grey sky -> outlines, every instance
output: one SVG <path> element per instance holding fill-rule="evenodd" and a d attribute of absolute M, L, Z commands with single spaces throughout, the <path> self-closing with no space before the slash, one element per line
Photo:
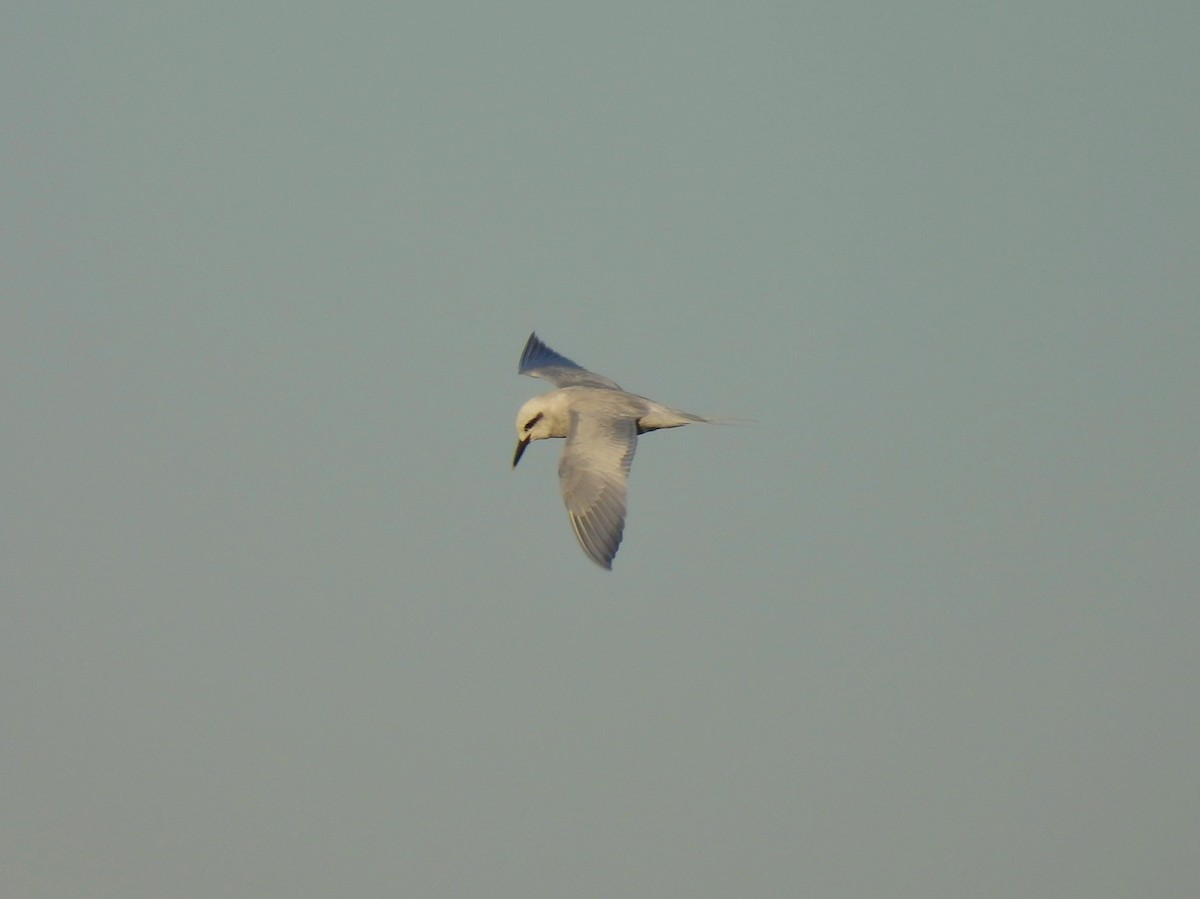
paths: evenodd
<path fill-rule="evenodd" d="M 1200 605 L 1200 170 L 1200 12 L 1194 3 L 1041 2 L 999 4 L 716 3 L 176 4 L 16 3 L 1 31 L 0 389 L 2 537 L 0 881 L 12 897 L 637 896 L 1186 897 L 1200 890 Z M 657 433 L 638 447 L 624 544 L 611 575 L 588 563 L 574 543 L 554 478 L 559 445 L 537 444 L 511 472 L 515 409 L 545 385 L 516 376 L 517 354 L 533 328 L 557 351 L 665 404 L 755 424 Z"/>

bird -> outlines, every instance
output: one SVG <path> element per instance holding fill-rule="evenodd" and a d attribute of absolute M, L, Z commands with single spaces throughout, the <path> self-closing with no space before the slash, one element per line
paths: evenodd
<path fill-rule="evenodd" d="M 526 401 L 518 412 L 516 426 L 518 441 L 511 466 L 515 468 L 532 441 L 553 438 L 566 438 L 558 468 L 561 491 L 576 538 L 589 560 L 610 571 L 625 530 L 627 479 L 639 435 L 652 431 L 714 420 L 669 407 L 642 396 L 626 392 L 612 379 L 588 370 L 550 348 L 533 331 L 526 342 L 519 361 L 518 373 L 552 382 L 557 388 Z"/>

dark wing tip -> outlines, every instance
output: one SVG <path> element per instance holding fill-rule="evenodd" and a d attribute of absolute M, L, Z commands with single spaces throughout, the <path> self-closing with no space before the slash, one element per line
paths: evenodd
<path fill-rule="evenodd" d="M 564 356 L 547 346 L 533 331 L 529 337 L 522 353 L 518 367 L 518 374 L 526 375 L 551 381 L 558 387 L 581 386 L 620 389 L 618 385 L 610 379 L 584 368 L 574 361 Z"/>
<path fill-rule="evenodd" d="M 591 548 L 584 546 L 585 555 L 596 565 L 611 572 L 613 565 L 612 565 L 616 552 L 615 548 L 610 551 L 602 547 Z"/>
<path fill-rule="evenodd" d="M 524 373 L 529 363 L 535 356 L 539 355 L 546 349 L 546 345 L 539 339 L 534 331 L 530 335 L 524 347 L 521 355 L 518 369 L 518 373 Z"/>
<path fill-rule="evenodd" d="M 612 570 L 612 563 L 621 544 L 624 527 L 623 517 L 618 510 L 612 509 L 596 508 L 585 513 L 570 513 L 569 517 L 578 541 L 586 556 L 597 565 L 607 570 Z"/>
<path fill-rule="evenodd" d="M 518 374 L 528 374 L 542 369 L 554 367 L 584 371 L 577 363 L 550 348 L 537 336 L 535 331 L 531 333 L 522 352 L 518 370 Z"/>

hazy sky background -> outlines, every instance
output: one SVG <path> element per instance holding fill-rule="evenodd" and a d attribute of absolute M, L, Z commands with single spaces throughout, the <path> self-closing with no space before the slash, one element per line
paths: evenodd
<path fill-rule="evenodd" d="M 0 670 L 0 884 L 6 897 L 1028 897 L 1188 897 L 1200 894 L 1200 58 L 1200 5 L 1190 2 L 832 3 L 18 3 L 0 29 L 2 526 Z M 558 442 L 536 444 L 512 473 L 515 410 L 546 384 L 516 376 L 518 353 L 532 328 L 557 350 L 637 391 L 691 411 L 755 419 L 743 427 L 690 427 L 643 438 L 634 464 L 627 538 L 610 575 L 577 548 L 557 491 Z"/>

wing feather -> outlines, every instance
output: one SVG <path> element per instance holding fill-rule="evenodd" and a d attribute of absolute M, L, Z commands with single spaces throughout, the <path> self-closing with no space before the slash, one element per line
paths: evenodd
<path fill-rule="evenodd" d="M 620 389 L 616 383 L 607 377 L 590 371 L 551 349 L 537 337 L 536 333 L 531 333 L 520 358 L 518 373 L 550 381 L 558 387 L 581 386 L 615 389 Z"/>
<path fill-rule="evenodd" d="M 626 492 L 629 467 L 636 449 L 637 428 L 635 419 L 573 413 L 559 467 L 560 486 L 574 532 L 586 555 L 603 568 L 610 569 L 622 538 L 626 509 Z"/>

